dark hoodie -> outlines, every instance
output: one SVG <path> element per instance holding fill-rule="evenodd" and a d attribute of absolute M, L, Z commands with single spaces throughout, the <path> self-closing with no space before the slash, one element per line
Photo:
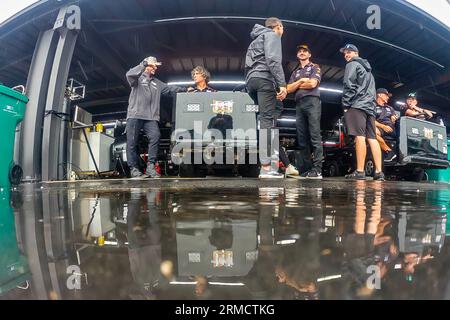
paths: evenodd
<path fill-rule="evenodd" d="M 245 63 L 246 75 L 246 83 L 251 78 L 261 78 L 270 80 L 278 87 L 285 87 L 286 85 L 285 77 L 282 65 L 282 52 L 281 37 L 272 30 L 256 23 L 250 35 L 253 40 L 247 51 Z"/>
<path fill-rule="evenodd" d="M 371 115 L 375 116 L 376 100 L 376 92 L 375 81 L 371 71 L 372 69 L 368 61 L 359 57 L 355 57 L 347 63 L 345 70 L 342 103 L 344 109 L 352 108 L 359 109 Z"/>

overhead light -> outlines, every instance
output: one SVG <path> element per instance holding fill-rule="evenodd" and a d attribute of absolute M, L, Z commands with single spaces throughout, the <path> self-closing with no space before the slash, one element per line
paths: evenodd
<path fill-rule="evenodd" d="M 331 141 L 325 141 L 324 140 L 323 145 L 328 146 L 339 146 L 339 142 Z"/>
<path fill-rule="evenodd" d="M 225 84 L 240 85 L 244 85 L 247 83 L 244 81 L 213 81 L 215 80 L 211 81 L 210 80 L 209 84 Z"/>
<path fill-rule="evenodd" d="M 105 122 L 107 123 L 102 123 L 102 126 L 105 128 L 109 128 L 114 127 L 116 126 L 116 122 Z M 122 126 L 123 125 L 126 125 L 126 121 L 121 121 Z"/>
<path fill-rule="evenodd" d="M 324 91 L 338 93 L 342 94 L 343 92 L 343 90 L 337 89 L 328 88 L 324 87 L 319 87 L 320 92 L 321 91 Z"/>
<path fill-rule="evenodd" d="M 277 244 L 283 245 L 292 244 L 296 243 L 296 240 L 294 239 L 286 239 L 288 240 L 283 240 L 277 241 Z"/>
<path fill-rule="evenodd" d="M 294 118 L 279 118 L 278 121 L 285 122 L 296 122 L 296 119 Z"/>
<path fill-rule="evenodd" d="M 183 85 L 193 85 L 194 83 L 194 81 L 176 81 L 172 82 L 168 82 L 167 85 L 171 86 L 172 85 L 178 86 Z"/>
<path fill-rule="evenodd" d="M 338 279 L 342 277 L 342 275 L 338 274 L 340 275 L 333 275 L 320 278 L 317 279 L 317 282 L 321 282 L 331 280 Z"/>
<path fill-rule="evenodd" d="M 170 284 L 173 285 L 195 285 L 197 284 L 196 280 L 195 282 L 189 282 L 175 281 L 171 281 Z"/>
<path fill-rule="evenodd" d="M 246 83 L 245 81 L 239 80 L 213 80 L 208 83 L 208 84 L 217 85 L 245 85 Z M 194 85 L 194 81 L 173 81 L 166 84 L 171 85 L 180 85 L 178 86 L 187 85 Z"/>
<path fill-rule="evenodd" d="M 245 81 L 241 80 L 213 80 L 208 83 L 208 84 L 215 85 L 245 85 L 246 83 Z M 193 81 L 173 81 L 166 83 L 169 85 L 182 86 L 193 85 L 196 83 Z M 343 89 L 336 89 L 325 87 L 319 87 L 319 90 L 322 91 L 337 93 L 341 94 L 343 93 Z"/>
<path fill-rule="evenodd" d="M 227 286 L 245 286 L 245 284 L 243 283 L 233 283 L 217 282 L 209 282 L 210 285 Z"/>
<path fill-rule="evenodd" d="M 118 242 L 116 241 L 109 241 L 108 240 L 104 241 L 104 244 L 107 245 L 112 245 L 117 246 L 118 244 Z"/>
<path fill-rule="evenodd" d="M 240 282 L 235 283 L 221 282 L 209 282 L 210 285 L 225 286 L 245 286 L 245 284 Z M 197 283 L 197 281 L 192 282 L 184 281 L 171 281 L 170 284 L 173 285 L 196 285 Z"/>

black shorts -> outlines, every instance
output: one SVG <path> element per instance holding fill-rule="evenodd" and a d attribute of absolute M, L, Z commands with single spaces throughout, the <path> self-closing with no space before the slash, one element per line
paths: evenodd
<path fill-rule="evenodd" d="M 370 115 L 363 111 L 355 108 L 351 108 L 346 112 L 344 113 L 344 117 L 345 123 L 347 130 L 348 135 L 355 136 L 361 136 L 365 137 L 369 139 L 376 139 L 375 116 Z"/>

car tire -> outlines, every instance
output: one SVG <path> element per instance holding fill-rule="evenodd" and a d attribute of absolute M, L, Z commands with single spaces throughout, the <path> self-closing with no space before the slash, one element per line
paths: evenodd
<path fill-rule="evenodd" d="M 413 169 L 411 175 L 409 176 L 410 180 L 409 178 L 410 181 L 419 182 L 423 181 L 425 176 L 425 171 L 423 168 L 417 167 Z"/>
<path fill-rule="evenodd" d="M 259 166 L 257 165 L 240 165 L 238 168 L 238 170 L 239 174 L 243 177 L 251 178 L 255 178 L 259 176 Z"/>
<path fill-rule="evenodd" d="M 327 176 L 331 177 L 335 177 L 340 175 L 340 172 L 338 163 L 336 161 L 332 161 L 328 167 L 326 172 Z"/>
<path fill-rule="evenodd" d="M 372 159 L 368 159 L 370 160 L 367 160 L 364 167 L 365 175 L 368 176 L 373 176 L 373 175 L 375 171 L 375 167 L 374 162 Z"/>
<path fill-rule="evenodd" d="M 186 178 L 195 177 L 195 169 L 194 165 L 190 164 L 180 164 L 179 169 L 179 176 L 182 178 Z"/>
<path fill-rule="evenodd" d="M 21 183 L 23 175 L 23 171 L 21 167 L 19 165 L 15 165 L 10 169 L 9 176 L 9 180 L 12 185 L 18 185 Z"/>

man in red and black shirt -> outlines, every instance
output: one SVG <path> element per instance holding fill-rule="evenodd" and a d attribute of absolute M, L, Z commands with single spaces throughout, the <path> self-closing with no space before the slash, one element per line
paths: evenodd
<path fill-rule="evenodd" d="M 320 66 L 311 62 L 311 52 L 308 46 L 303 44 L 297 47 L 297 57 L 299 61 L 298 67 L 294 69 L 290 78 L 287 88 L 288 93 L 295 93 L 296 111 L 296 124 L 298 145 L 302 152 L 304 159 L 303 163 L 309 163 L 311 159 L 310 145 L 312 148 L 312 168 L 306 168 L 300 177 L 308 179 L 322 179 L 322 171 L 323 151 L 320 122 L 321 118 L 321 104 L 319 86 L 321 79 L 321 71 Z"/>

